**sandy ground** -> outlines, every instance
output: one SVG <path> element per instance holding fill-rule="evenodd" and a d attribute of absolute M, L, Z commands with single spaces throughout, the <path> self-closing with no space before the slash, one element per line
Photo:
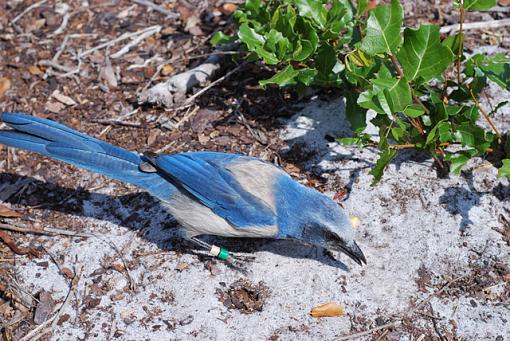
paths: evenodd
<path fill-rule="evenodd" d="M 314 100 L 291 119 L 281 136 L 291 145 L 296 144 L 316 152 L 307 164 L 314 173 L 327 178 L 332 188 L 348 187 L 349 194 L 344 203 L 349 213 L 362 219 L 356 238 L 368 259 L 368 265 L 361 268 L 342 255 L 339 262 L 333 261 L 320 250 L 289 242 L 217 240 L 218 244 L 255 256 L 254 260 L 244 262 L 239 270 L 188 251 L 188 247 L 172 241 L 172 221 L 149 196 L 128 194 L 123 197 L 112 195 L 126 187 L 88 172 L 80 172 L 80 182 L 104 184 L 85 200 L 69 198 L 83 206 L 83 213 L 72 218 L 73 224 L 61 227 L 95 234 L 91 238 L 36 237 L 49 252 L 36 261 L 21 257 L 17 267 L 19 284 L 32 293 L 48 291 L 59 306 L 69 292 L 70 282 L 55 265 L 81 273 L 75 292 L 54 330 L 51 340 L 85 339 L 90 340 L 329 340 L 384 324 L 397 316 L 406 317 L 385 336 L 390 340 L 416 340 L 423 334 L 427 341 L 441 336 L 467 340 L 505 340 L 510 334 L 508 265 L 510 261 L 510 248 L 495 228 L 503 228 L 498 216 L 509 215 L 509 180 L 497 178 L 495 170 L 482 160 L 473 161 L 461 175 L 439 180 L 431 165 L 431 161 L 413 153 L 405 153 L 389 166 L 381 184 L 372 189 L 368 166 L 376 160 L 377 154 L 373 151 L 341 146 L 324 138 L 329 134 L 335 136 L 349 134 L 349 129 L 344 117 L 342 100 L 331 101 Z M 230 285 L 241 278 L 268 286 L 268 296 L 261 310 L 250 314 L 227 308 L 220 298 Z M 331 300 L 345 307 L 346 315 L 342 317 L 316 319 L 307 315 L 312 307 Z M 407 315 L 411 309 L 447 284 L 448 288 L 421 306 L 418 313 Z M 377 339 L 382 331 L 364 339 Z"/>

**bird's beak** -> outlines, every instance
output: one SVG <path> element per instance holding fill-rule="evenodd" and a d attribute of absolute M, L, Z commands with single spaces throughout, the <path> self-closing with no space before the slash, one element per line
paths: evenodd
<path fill-rule="evenodd" d="M 356 242 L 353 241 L 350 245 L 346 245 L 345 243 L 340 243 L 340 245 L 338 245 L 340 251 L 344 253 L 354 260 L 357 263 L 361 266 L 367 263 L 366 259 L 362 251 L 359 247 Z"/>
<path fill-rule="evenodd" d="M 366 264 L 367 262 L 365 257 L 363 253 L 359 247 L 356 242 L 353 241 L 349 243 L 347 243 L 341 238 L 333 234 L 331 234 L 329 239 L 327 243 L 328 248 L 335 251 L 339 251 L 347 255 L 360 265 Z"/>

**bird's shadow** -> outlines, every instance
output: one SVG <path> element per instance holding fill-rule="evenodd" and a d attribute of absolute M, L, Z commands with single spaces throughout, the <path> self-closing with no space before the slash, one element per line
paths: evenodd
<path fill-rule="evenodd" d="M 162 250 L 177 250 L 183 253 L 196 254 L 196 246 L 184 240 L 178 238 L 178 224 L 175 220 L 164 208 L 159 201 L 145 192 L 138 192 L 117 196 L 96 192 L 92 192 L 82 188 L 70 188 L 61 186 L 51 182 L 45 182 L 32 177 L 18 175 L 4 172 L 0 174 L 0 190 L 5 190 L 4 194 L 0 193 L 0 201 L 16 204 L 29 208 L 46 210 L 42 217 L 48 217 L 49 211 L 56 211 L 76 216 L 88 217 L 110 222 L 114 224 L 126 227 L 136 232 L 143 238 L 156 245 Z M 204 236 L 200 239 L 222 246 L 235 253 L 251 253 L 257 251 L 265 251 L 276 254 L 297 259 L 310 258 L 325 264 L 346 271 L 350 271 L 348 267 L 342 262 L 333 258 L 329 253 L 322 249 L 290 240 L 282 240 L 239 238 L 223 238 L 212 236 Z"/>
<path fill-rule="evenodd" d="M 472 170 L 462 171 L 461 175 L 466 179 L 467 184 L 467 188 L 460 186 L 454 186 L 446 188 L 444 192 L 439 199 L 439 203 L 444 206 L 448 212 L 454 215 L 460 215 L 461 219 L 459 228 L 461 232 L 465 232 L 473 223 L 470 218 L 469 215 L 471 209 L 480 205 L 482 197 L 485 195 L 492 195 L 501 201 L 510 201 L 510 187 L 500 183 L 492 188 L 491 190 L 485 191 L 477 190 L 474 181 L 474 176 Z"/>

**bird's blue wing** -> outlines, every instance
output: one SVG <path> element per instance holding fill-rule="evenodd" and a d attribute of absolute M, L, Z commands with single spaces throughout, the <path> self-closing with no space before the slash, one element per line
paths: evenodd
<path fill-rule="evenodd" d="M 177 186 L 182 188 L 203 204 L 208 207 L 216 214 L 230 222 L 234 227 L 241 228 L 272 226 L 276 220 L 274 212 L 261 200 L 245 190 L 234 177 L 224 166 L 245 157 L 237 155 L 218 153 L 199 152 L 197 153 L 185 153 L 160 156 L 154 159 L 155 166 L 161 171 L 167 174 Z"/>

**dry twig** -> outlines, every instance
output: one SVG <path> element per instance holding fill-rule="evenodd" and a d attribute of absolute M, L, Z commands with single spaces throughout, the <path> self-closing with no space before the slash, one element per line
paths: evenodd
<path fill-rule="evenodd" d="M 161 25 L 155 25 L 135 32 L 125 33 L 120 36 L 116 38 L 106 42 L 98 45 L 92 48 L 78 54 L 78 58 L 81 58 L 101 49 L 112 46 L 124 40 L 136 37 L 143 34 L 147 32 L 151 32 L 156 30 L 158 33 L 161 29 Z"/>
<path fill-rule="evenodd" d="M 19 30 L 19 28 L 15 25 L 18 20 L 19 20 L 26 14 L 32 10 L 38 7 L 39 7 L 47 2 L 47 0 L 42 0 L 31 5 L 24 10 L 11 21 L 11 25 L 17 30 Z"/>
<path fill-rule="evenodd" d="M 506 19 L 486 21 L 475 22 L 467 23 L 463 23 L 462 31 L 470 30 L 485 29 L 505 27 L 510 25 L 510 18 L 506 18 Z M 444 26 L 440 28 L 440 33 L 444 34 L 448 33 L 452 33 L 456 32 L 460 30 L 460 24 L 456 24 L 454 25 Z"/>
<path fill-rule="evenodd" d="M 245 64 L 246 63 L 242 63 L 232 70 L 227 73 L 223 76 L 212 82 L 207 86 L 188 98 L 185 102 L 185 104 L 187 104 L 191 103 L 197 98 L 219 83 L 223 81 L 241 69 Z"/>
<path fill-rule="evenodd" d="M 45 235 L 50 236 L 63 235 L 73 237 L 93 237 L 93 234 L 80 233 L 61 229 L 55 228 L 51 228 L 47 227 L 41 230 L 37 229 L 32 229 L 24 227 L 11 225 L 0 223 L 0 230 L 5 230 L 28 234 Z"/>
<path fill-rule="evenodd" d="M 133 2 L 137 4 L 145 6 L 165 15 L 170 18 L 174 19 L 179 18 L 179 14 L 165 9 L 162 7 L 150 1 L 146 0 L 130 0 Z"/>

